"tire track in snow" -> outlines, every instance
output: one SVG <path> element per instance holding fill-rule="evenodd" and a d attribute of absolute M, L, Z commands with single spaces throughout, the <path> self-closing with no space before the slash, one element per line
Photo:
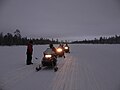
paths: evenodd
<path fill-rule="evenodd" d="M 67 56 L 63 62 L 62 60 L 62 64 L 64 62 L 63 66 L 59 68 L 61 69 L 57 71 L 59 72 L 56 72 L 56 75 L 51 86 L 52 86 L 52 90 L 104 90 L 100 87 L 99 83 L 100 84 L 95 77 L 95 75 L 90 66 L 85 60 L 82 60 L 78 58 L 72 57 L 74 56 L 67 55 Z"/>
<path fill-rule="evenodd" d="M 77 59 L 72 56 L 68 55 L 70 56 L 67 56 L 65 63 L 64 61 L 65 65 L 64 63 L 63 67 L 61 67 L 61 72 L 57 72 L 56 76 L 53 82 L 53 86 L 52 84 L 53 87 L 52 90 L 80 90 L 80 85 L 79 81 L 82 79 L 80 77 L 82 69 L 81 70 L 81 65 L 80 67 L 77 61 L 76 62 Z M 81 89 L 82 90 L 84 88 Z"/>
<path fill-rule="evenodd" d="M 57 74 L 56 72 L 56 76 L 53 81 L 52 86 L 52 90 L 73 90 L 72 87 L 73 86 L 72 83 L 73 76 L 72 78 L 73 72 L 74 69 L 71 68 L 74 68 L 73 63 L 74 65 L 74 60 L 71 56 L 67 56 L 64 61 L 64 65 L 59 69 L 61 70 L 58 70 Z"/>
<path fill-rule="evenodd" d="M 55 81 L 54 84 L 52 86 L 54 86 L 53 90 L 57 89 L 57 88 L 60 88 L 61 82 L 63 82 L 61 81 L 63 77 L 63 75 L 66 73 L 64 72 L 63 67 L 66 62 L 66 60 L 63 60 L 59 62 L 59 64 L 58 64 L 58 71 L 56 72 L 56 77 L 55 77 L 55 80 L 57 80 L 57 83 Z M 61 74 L 58 74 L 61 73 Z M 58 73 L 58 72 L 60 72 Z"/>

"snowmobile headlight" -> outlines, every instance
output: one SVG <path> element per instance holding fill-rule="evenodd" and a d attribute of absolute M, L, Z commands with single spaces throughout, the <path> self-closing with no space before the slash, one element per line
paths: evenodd
<path fill-rule="evenodd" d="M 51 55 L 45 55 L 46 58 L 51 58 L 53 56 Z"/>
<path fill-rule="evenodd" d="M 68 49 L 68 47 L 65 47 L 65 49 Z"/>
<path fill-rule="evenodd" d="M 63 49 L 59 48 L 58 47 L 57 52 L 62 52 L 62 50 Z"/>

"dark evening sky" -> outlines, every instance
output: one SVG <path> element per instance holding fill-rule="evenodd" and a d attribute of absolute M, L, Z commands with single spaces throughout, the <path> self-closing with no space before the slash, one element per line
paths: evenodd
<path fill-rule="evenodd" d="M 77 40 L 88 38 L 86 39 L 89 39 L 101 36 L 118 35 L 120 35 L 120 1 L 118 0 L 0 0 L 0 32 L 8 33 L 7 32 L 13 33 L 17 28 L 20 29 L 22 36 L 33 37 L 37 37 L 54 38 L 72 40 L 78 39 Z"/>

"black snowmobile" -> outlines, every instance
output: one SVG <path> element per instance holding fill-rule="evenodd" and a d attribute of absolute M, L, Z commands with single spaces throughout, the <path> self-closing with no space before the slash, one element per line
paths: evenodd
<path fill-rule="evenodd" d="M 56 50 L 56 53 L 58 57 L 64 57 L 65 58 L 64 52 L 64 48 L 60 47 L 59 46 Z"/>
<path fill-rule="evenodd" d="M 58 70 L 57 63 L 57 59 L 55 55 L 53 53 L 52 49 L 48 48 L 44 53 L 44 57 L 43 57 L 40 65 L 38 66 L 40 67 L 36 67 L 36 71 L 38 71 L 42 69 L 44 67 L 53 68 L 55 72 Z M 46 52 L 47 52 L 47 53 L 46 54 Z M 51 52 L 52 52 L 52 53 L 51 54 Z"/>
<path fill-rule="evenodd" d="M 64 49 L 65 53 L 70 53 L 70 50 L 68 46 L 64 46 Z"/>

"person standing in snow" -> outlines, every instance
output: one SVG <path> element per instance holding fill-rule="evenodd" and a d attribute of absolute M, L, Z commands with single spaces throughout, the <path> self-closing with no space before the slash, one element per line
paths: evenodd
<path fill-rule="evenodd" d="M 27 58 L 26 65 L 34 64 L 32 63 L 32 59 L 33 47 L 33 42 L 34 41 L 30 40 L 27 46 L 27 50 L 26 55 L 27 53 Z"/>

